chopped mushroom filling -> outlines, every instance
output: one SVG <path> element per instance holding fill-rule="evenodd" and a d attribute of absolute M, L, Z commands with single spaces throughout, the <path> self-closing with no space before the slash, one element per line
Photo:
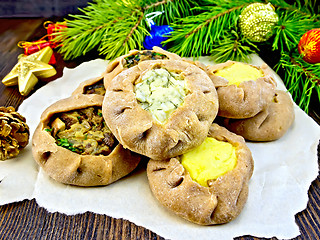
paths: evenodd
<path fill-rule="evenodd" d="M 86 86 L 84 90 L 84 94 L 96 94 L 104 96 L 106 91 L 103 83 L 103 80 L 101 80 L 97 82 L 92 85 L 88 86 Z"/>
<path fill-rule="evenodd" d="M 149 111 L 156 120 L 162 124 L 166 121 L 171 113 L 176 109 L 183 104 L 185 96 L 187 95 L 187 91 L 184 80 L 181 74 L 174 73 L 162 68 L 158 69 L 154 69 L 147 72 L 142 76 L 142 82 L 137 83 L 135 86 L 135 93 L 136 97 L 142 108 Z"/>
<path fill-rule="evenodd" d="M 148 50 L 144 51 L 142 51 L 137 53 L 133 55 L 131 55 L 125 58 L 126 63 L 123 65 L 127 68 L 133 67 L 133 66 L 137 65 L 140 61 L 151 60 L 158 60 L 167 59 L 169 58 L 165 55 L 160 53 L 153 52 Z"/>
<path fill-rule="evenodd" d="M 77 110 L 58 114 L 50 126 L 53 128 L 47 131 L 51 131 L 56 140 L 56 143 L 60 146 L 82 155 L 109 155 L 113 149 L 117 145 L 117 141 L 114 136 L 106 125 L 102 115 L 101 109 L 93 107 L 83 109 Z"/>

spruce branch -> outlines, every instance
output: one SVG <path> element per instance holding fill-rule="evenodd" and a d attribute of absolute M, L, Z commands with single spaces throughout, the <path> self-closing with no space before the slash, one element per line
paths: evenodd
<path fill-rule="evenodd" d="M 282 53 L 281 59 L 276 67 L 276 71 L 284 71 L 283 80 L 288 90 L 299 107 L 303 109 L 308 114 L 308 108 L 310 104 L 311 98 L 313 94 L 317 94 L 320 103 L 320 64 L 312 64 L 306 63 L 298 53 L 297 50 L 291 54 L 287 53 Z"/>
<path fill-rule="evenodd" d="M 272 44 L 272 50 L 278 50 L 278 49 L 282 52 L 291 51 L 296 48 L 302 35 L 307 31 L 313 28 L 319 27 L 319 22 L 317 22 L 315 16 L 311 15 L 307 15 L 299 13 L 299 11 L 295 10 L 291 12 L 285 11 L 279 13 L 279 21 L 274 30 L 275 34 L 274 40 Z"/>
<path fill-rule="evenodd" d="M 199 31 L 200 29 L 205 27 L 213 21 L 218 18 L 222 16 L 230 13 L 231 12 L 244 7 L 246 5 L 239 5 L 241 6 L 237 6 L 227 10 L 218 14 L 213 16 L 205 21 L 204 24 L 199 25 L 198 27 L 194 29 L 185 36 L 187 38 L 191 35 Z"/>
<path fill-rule="evenodd" d="M 221 2 L 221 4 L 212 6 L 200 6 L 194 9 L 201 13 L 195 15 L 179 19 L 172 24 L 174 31 L 171 35 L 171 37 L 163 43 L 170 46 L 169 50 L 174 52 L 182 56 L 188 56 L 197 57 L 208 54 L 212 51 L 215 44 L 227 32 L 234 28 L 237 23 L 238 17 L 242 8 L 252 2 L 251 0 L 244 0 L 240 3 L 228 2 Z"/>
<path fill-rule="evenodd" d="M 240 38 L 238 34 L 235 30 L 230 31 L 232 32 L 225 33 L 227 34 L 218 41 L 213 44 L 213 49 L 210 54 L 213 58 L 215 62 L 221 63 L 222 62 L 226 62 L 227 60 L 242 61 L 248 62 L 250 59 L 250 54 L 255 53 L 259 50 L 257 45 L 254 44 L 244 38 Z"/>
<path fill-rule="evenodd" d="M 132 0 L 121 1 L 101 0 L 97 0 L 92 3 L 88 3 L 88 6 L 80 10 L 82 14 L 76 15 L 69 15 L 69 19 L 66 19 L 67 27 L 64 31 L 57 33 L 57 40 L 62 41 L 63 44 L 59 51 L 61 52 L 66 60 L 78 57 L 84 55 L 88 52 L 96 48 L 100 54 L 105 55 L 107 59 L 112 59 L 118 56 L 125 54 L 132 49 L 143 49 L 142 44 L 144 40 L 145 36 L 149 34 L 149 27 L 145 20 L 145 15 L 150 12 L 157 11 L 164 12 L 157 20 L 162 23 L 166 21 L 172 21 L 177 17 L 183 17 L 190 13 L 190 9 L 194 6 L 195 2 L 190 0 L 140 0 L 136 1 Z"/>
<path fill-rule="evenodd" d="M 282 11 L 292 12 L 294 11 L 298 12 L 298 14 L 307 16 L 312 15 L 317 15 L 315 14 L 319 13 L 319 7 L 316 0 L 300 1 L 296 1 L 292 4 L 290 4 L 284 0 L 270 0 L 270 3 L 272 3 L 274 7 L 281 10 Z"/>

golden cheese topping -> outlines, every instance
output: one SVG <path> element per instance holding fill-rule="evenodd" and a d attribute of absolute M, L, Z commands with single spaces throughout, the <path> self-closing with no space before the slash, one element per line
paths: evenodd
<path fill-rule="evenodd" d="M 263 73 L 261 70 L 251 66 L 247 64 L 239 63 L 235 63 L 218 71 L 214 73 L 215 75 L 220 76 L 228 80 L 230 85 L 234 84 L 238 86 L 242 82 L 252 80 L 256 80 L 261 77 L 263 77 Z"/>
<path fill-rule="evenodd" d="M 185 82 L 182 76 L 176 73 L 170 72 L 168 70 L 161 68 L 157 69 L 154 69 L 147 72 L 142 76 L 142 81 L 135 85 L 135 93 L 136 97 L 143 109 L 148 110 L 152 115 L 158 122 L 163 123 L 167 120 L 170 114 L 182 104 L 187 93 Z"/>
<path fill-rule="evenodd" d="M 192 179 L 197 182 L 201 185 L 206 187 L 208 186 L 207 181 L 210 180 L 215 180 L 219 177 L 223 175 L 234 168 L 237 164 L 236 149 L 233 145 L 227 142 L 219 141 L 211 137 L 207 137 L 203 143 L 199 146 L 188 152 L 182 155 L 181 159 L 181 163 L 188 172 L 189 172 Z"/>

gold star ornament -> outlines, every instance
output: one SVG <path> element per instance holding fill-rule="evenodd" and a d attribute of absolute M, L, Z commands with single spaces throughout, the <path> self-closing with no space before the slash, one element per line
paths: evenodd
<path fill-rule="evenodd" d="M 53 51 L 50 47 L 46 47 L 41 50 L 37 52 L 27 56 L 23 55 L 19 58 L 18 62 L 11 71 L 6 77 L 4 77 L 2 81 L 4 85 L 9 86 L 17 85 L 18 83 L 19 88 L 19 92 L 24 96 L 28 95 L 34 87 L 38 81 L 38 78 L 47 78 L 56 75 L 56 70 L 50 65 L 48 63 L 53 53 Z"/>

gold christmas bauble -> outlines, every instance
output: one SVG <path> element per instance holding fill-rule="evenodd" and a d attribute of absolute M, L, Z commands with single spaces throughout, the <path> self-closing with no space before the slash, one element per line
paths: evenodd
<path fill-rule="evenodd" d="M 268 40 L 273 34 L 273 27 L 277 24 L 279 19 L 277 14 L 274 10 L 274 7 L 270 3 L 266 4 L 262 3 L 253 3 L 244 8 L 239 17 L 239 24 L 240 30 L 244 37 L 254 42 L 262 42 Z"/>

